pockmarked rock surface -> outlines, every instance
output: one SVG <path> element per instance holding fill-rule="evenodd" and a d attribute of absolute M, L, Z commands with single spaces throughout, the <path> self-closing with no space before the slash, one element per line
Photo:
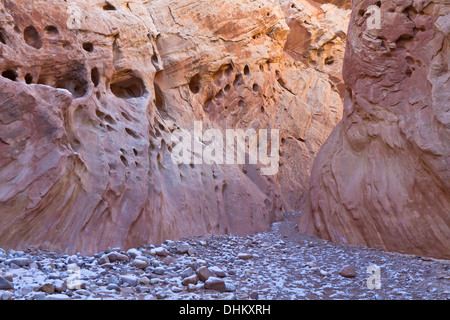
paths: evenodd
<path fill-rule="evenodd" d="M 309 194 L 306 198 L 305 213 L 300 219 L 299 230 L 336 242 L 365 245 L 387 250 L 449 259 L 450 255 L 450 76 L 448 68 L 450 60 L 449 47 L 450 3 L 446 1 L 358 1 L 354 0 L 344 63 L 344 77 L 346 84 L 344 117 L 318 154 L 312 171 Z"/>
<path fill-rule="evenodd" d="M 146 243 L 210 233 L 240 235 L 268 230 L 271 223 L 280 219 L 284 210 L 298 210 L 303 193 L 306 189 L 314 156 L 342 115 L 343 106 L 338 73 L 346 30 L 345 18 L 351 12 L 344 7 L 306 1 L 177 1 L 24 1 L 1 0 L 0 6 L 0 247 L 26 250 L 31 247 L 91 254 L 107 247 L 131 248 Z M 261 172 L 267 165 L 177 164 L 172 161 L 172 133 L 177 130 L 192 130 L 194 120 L 202 121 L 203 129 L 216 128 L 225 134 L 225 129 L 280 129 L 279 165 L 275 174 L 266 176 Z M 296 36 L 303 22 L 305 41 Z M 113 262 L 105 257 L 102 262 L 108 266 Z M 339 24 L 330 29 L 334 16 Z"/>

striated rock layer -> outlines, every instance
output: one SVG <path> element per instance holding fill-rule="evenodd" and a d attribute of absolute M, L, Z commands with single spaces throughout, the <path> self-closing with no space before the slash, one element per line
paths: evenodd
<path fill-rule="evenodd" d="M 345 18 L 351 11 L 331 5 L 302 1 L 234 0 L 216 1 L 61 1 L 21 1 L 1 0 L 0 6 L 0 246 L 6 248 L 36 247 L 89 254 L 110 247 L 126 248 L 166 239 L 210 233 L 229 233 L 239 235 L 267 230 L 272 222 L 281 218 L 284 210 L 297 210 L 308 181 L 313 158 L 321 145 L 342 116 L 343 105 L 339 89 L 339 67 L 346 29 Z M 275 175 L 265 176 L 261 174 L 262 165 L 238 165 L 174 164 L 170 152 L 174 148 L 170 133 L 179 129 L 192 130 L 194 120 L 202 120 L 204 128 L 231 129 L 280 129 L 280 167 Z M 305 39 L 290 36 L 293 30 L 300 29 L 303 20 Z M 339 25 L 330 32 L 323 31 L 338 16 Z M 329 46 L 336 58 L 327 60 Z"/>
<path fill-rule="evenodd" d="M 310 181 L 310 188 L 303 215 L 300 219 L 299 230 L 315 234 L 332 241 L 363 245 L 393 251 L 450 259 L 450 74 L 448 69 L 450 60 L 450 3 L 444 0 L 430 1 L 359 1 L 353 1 L 353 8 L 348 37 L 344 65 L 344 78 L 346 85 L 344 117 L 320 151 L 315 161 Z M 376 28 L 379 12 L 380 28 Z M 370 9 L 371 4 L 377 6 L 376 10 Z"/>

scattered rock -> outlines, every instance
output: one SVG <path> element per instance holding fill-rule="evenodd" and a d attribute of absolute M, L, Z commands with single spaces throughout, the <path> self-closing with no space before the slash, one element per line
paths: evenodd
<path fill-rule="evenodd" d="M 163 257 L 165 257 L 169 255 L 169 252 L 164 248 L 162 247 L 158 247 L 154 249 L 156 255 Z"/>
<path fill-rule="evenodd" d="M 108 284 L 106 288 L 107 290 L 111 290 L 120 291 L 120 287 L 116 284 L 113 283 L 109 284 Z"/>
<path fill-rule="evenodd" d="M 226 275 L 225 271 L 224 271 L 220 268 L 216 266 L 212 266 L 214 267 L 210 267 L 209 270 L 213 272 L 217 277 L 222 278 L 226 277 Z"/>
<path fill-rule="evenodd" d="M 139 269 L 146 269 L 149 265 L 150 264 L 146 261 L 138 259 L 135 259 L 131 264 L 131 266 Z"/>
<path fill-rule="evenodd" d="M 204 286 L 205 289 L 215 290 L 221 292 L 225 292 L 227 289 L 225 281 L 223 279 L 212 276 L 211 276 L 205 281 Z"/>
<path fill-rule="evenodd" d="M 185 243 L 180 243 L 182 244 L 178 244 L 176 248 L 176 253 L 179 254 L 187 254 L 189 250 L 192 247 L 189 244 Z"/>
<path fill-rule="evenodd" d="M 128 262 L 130 260 L 129 257 L 123 254 L 116 252 L 112 252 L 107 255 L 107 256 L 110 262 L 117 262 L 115 261 Z"/>
<path fill-rule="evenodd" d="M 139 278 L 139 284 L 142 285 L 149 285 L 151 283 L 149 278 L 147 277 L 141 277 L 143 278 Z"/>
<path fill-rule="evenodd" d="M 165 268 L 161 267 L 157 267 L 153 269 L 153 273 L 157 275 L 164 275 L 166 271 Z"/>
<path fill-rule="evenodd" d="M 70 300 L 70 297 L 68 295 L 62 294 L 52 294 L 54 295 L 49 295 L 44 299 L 47 300 Z"/>
<path fill-rule="evenodd" d="M 134 260 L 137 257 L 142 255 L 142 252 L 137 249 L 133 248 L 127 251 L 127 254 L 133 258 Z"/>
<path fill-rule="evenodd" d="M 183 279 L 191 276 L 195 273 L 193 269 L 191 268 L 193 267 L 189 267 L 182 271 L 181 276 Z"/>
<path fill-rule="evenodd" d="M 8 261 L 12 264 L 18 265 L 16 266 L 23 267 L 28 266 L 31 262 L 32 261 L 28 258 L 15 258 Z"/>
<path fill-rule="evenodd" d="M 6 291 L 0 291 L 0 300 L 4 300 L 2 301 L 9 300 L 13 300 L 14 294 L 12 292 Z"/>
<path fill-rule="evenodd" d="M 252 293 L 251 291 L 250 298 L 254 300 L 258 300 L 259 296 L 258 292 L 254 291 Z"/>
<path fill-rule="evenodd" d="M 129 285 L 133 287 L 137 286 L 138 282 L 138 277 L 137 277 L 133 275 L 123 275 L 119 277 L 119 279 L 120 283 L 124 283 Z"/>
<path fill-rule="evenodd" d="M 99 265 L 110 264 L 110 262 L 111 262 L 106 254 L 102 255 L 98 260 L 98 263 Z"/>
<path fill-rule="evenodd" d="M 49 294 L 53 294 L 55 291 L 55 286 L 51 283 L 47 283 L 42 286 L 41 287 L 41 291 L 46 293 Z"/>
<path fill-rule="evenodd" d="M 253 254 L 247 253 L 239 253 L 237 257 L 239 259 L 244 260 L 248 260 L 253 258 Z"/>
<path fill-rule="evenodd" d="M 14 289 L 13 283 L 12 283 L 6 279 L 4 277 L 0 276 L 0 290 L 10 290 Z"/>
<path fill-rule="evenodd" d="M 213 272 L 208 268 L 204 266 L 202 267 L 201 267 L 197 270 L 197 274 L 200 281 L 205 282 L 211 277 L 213 277 L 215 276 L 214 272 Z"/>
<path fill-rule="evenodd" d="M 183 279 L 182 284 L 182 285 L 187 286 L 191 285 L 189 284 L 196 285 L 199 279 L 197 275 L 193 274 L 195 275 L 192 275 Z"/>
<path fill-rule="evenodd" d="M 354 267 L 350 265 L 346 265 L 348 266 L 344 266 L 340 272 L 341 277 L 352 278 L 356 277 L 356 271 Z"/>

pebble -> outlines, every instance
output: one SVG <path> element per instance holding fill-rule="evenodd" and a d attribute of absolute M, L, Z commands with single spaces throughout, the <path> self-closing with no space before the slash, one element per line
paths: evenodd
<path fill-rule="evenodd" d="M 340 272 L 340 275 L 343 277 L 348 278 L 352 278 L 356 277 L 356 271 L 354 267 L 350 265 L 346 265 L 348 266 L 344 266 Z"/>
<path fill-rule="evenodd" d="M 12 300 L 14 296 L 15 295 L 11 292 L 7 291 L 0 291 L 0 300 Z"/>
<path fill-rule="evenodd" d="M 14 287 L 12 283 L 6 279 L 4 277 L 0 276 L 0 290 L 9 290 L 14 289 Z"/>
<path fill-rule="evenodd" d="M 165 257 L 169 255 L 169 252 L 164 248 L 162 247 L 158 247 L 154 249 L 156 255 L 163 257 Z"/>
<path fill-rule="evenodd" d="M 55 286 L 51 283 L 47 283 L 42 286 L 41 286 L 40 290 L 44 292 L 49 294 L 53 294 L 55 291 Z"/>
<path fill-rule="evenodd" d="M 98 263 L 99 265 L 110 264 L 110 262 L 111 262 L 106 254 L 102 255 L 98 260 Z"/>
<path fill-rule="evenodd" d="M 135 248 L 134 248 L 127 250 L 127 254 L 130 256 L 134 259 L 137 257 L 142 255 L 142 252 Z"/>
<path fill-rule="evenodd" d="M 211 277 L 208 278 L 204 284 L 204 288 L 207 289 L 215 290 L 221 292 L 225 292 L 227 289 L 225 281 L 223 279 L 211 276 Z"/>
<path fill-rule="evenodd" d="M 110 262 L 114 262 L 118 261 L 127 262 L 130 260 L 129 257 L 123 254 L 116 252 L 112 252 L 107 255 L 107 256 Z"/>
<path fill-rule="evenodd" d="M 193 271 L 192 267 L 189 267 L 182 271 L 181 276 L 183 279 L 191 276 L 194 274 L 194 269 Z"/>
<path fill-rule="evenodd" d="M 9 263 L 14 264 L 20 267 L 24 267 L 29 265 L 31 262 L 32 261 L 28 258 L 16 258 L 9 260 Z"/>
<path fill-rule="evenodd" d="M 68 295 L 62 294 L 52 294 L 54 295 L 49 295 L 44 299 L 47 300 L 70 300 L 70 297 Z"/>
<path fill-rule="evenodd" d="M 139 269 L 146 269 L 149 265 L 150 264 L 146 261 L 138 259 L 135 259 L 131 264 L 131 266 Z"/>
<path fill-rule="evenodd" d="M 113 283 L 112 283 L 108 285 L 107 285 L 106 289 L 109 290 L 113 290 L 120 291 L 120 289 L 118 285 Z"/>
<path fill-rule="evenodd" d="M 239 253 L 237 257 L 239 259 L 244 260 L 248 260 L 253 258 L 253 255 L 249 253 Z"/>
<path fill-rule="evenodd" d="M 44 300 L 46 298 L 46 294 L 43 292 L 35 292 L 31 294 L 30 297 L 33 300 Z"/>
<path fill-rule="evenodd" d="M 202 267 L 201 267 L 197 270 L 197 274 L 200 281 L 205 282 L 211 277 L 215 276 L 214 272 L 210 270 L 210 269 L 205 266 Z"/>
<path fill-rule="evenodd" d="M 194 274 L 194 275 L 184 278 L 182 282 L 182 285 L 187 286 L 191 284 L 194 285 L 196 285 L 199 279 L 198 280 L 198 276 Z"/>
<path fill-rule="evenodd" d="M 157 299 L 163 299 L 167 297 L 170 293 L 168 291 L 164 290 L 160 291 L 159 290 L 156 294 Z"/>
<path fill-rule="evenodd" d="M 155 273 L 157 275 L 164 275 L 164 274 L 166 270 L 162 267 L 158 267 L 154 269 L 153 268 L 153 273 Z"/>
<path fill-rule="evenodd" d="M 121 283 L 125 283 L 131 286 L 137 286 L 138 282 L 138 278 L 136 276 L 132 275 L 123 275 L 119 277 L 120 284 Z"/>
<path fill-rule="evenodd" d="M 174 286 L 171 288 L 172 292 L 177 293 L 179 293 L 183 291 L 183 289 L 179 287 L 175 286 Z"/>
<path fill-rule="evenodd" d="M 212 266 L 214 267 L 210 267 L 209 270 L 210 270 L 218 277 L 222 278 L 226 277 L 226 275 L 225 271 L 220 268 L 216 266 Z"/>
<path fill-rule="evenodd" d="M 148 277 L 141 277 L 143 278 L 139 278 L 139 284 L 142 285 L 148 285 L 152 282 L 151 281 Z"/>
<path fill-rule="evenodd" d="M 188 244 L 186 243 L 182 243 L 178 245 L 177 245 L 176 249 L 176 253 L 179 254 L 186 254 L 190 251 L 188 250 L 192 247 Z"/>

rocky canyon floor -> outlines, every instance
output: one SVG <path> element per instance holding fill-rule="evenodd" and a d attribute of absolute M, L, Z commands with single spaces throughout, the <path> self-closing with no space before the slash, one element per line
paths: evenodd
<path fill-rule="evenodd" d="M 92 256 L 68 255 L 42 250 L 31 249 L 23 251 L 0 250 L 0 299 L 5 300 L 59 300 L 82 299 L 153 300 L 157 299 L 180 300 L 246 300 L 250 299 L 269 300 L 313 300 L 330 299 L 395 300 L 400 299 L 413 300 L 446 300 L 450 298 L 450 261 L 389 252 L 357 246 L 351 246 L 331 243 L 296 231 L 295 224 L 298 219 L 298 213 L 285 214 L 284 221 L 273 224 L 270 231 L 241 237 L 228 235 L 211 235 L 165 242 L 157 245 L 148 245 L 125 251 L 113 247 Z M 379 289 L 369 289 L 368 284 L 376 284 L 376 267 L 369 266 L 378 266 Z"/>

